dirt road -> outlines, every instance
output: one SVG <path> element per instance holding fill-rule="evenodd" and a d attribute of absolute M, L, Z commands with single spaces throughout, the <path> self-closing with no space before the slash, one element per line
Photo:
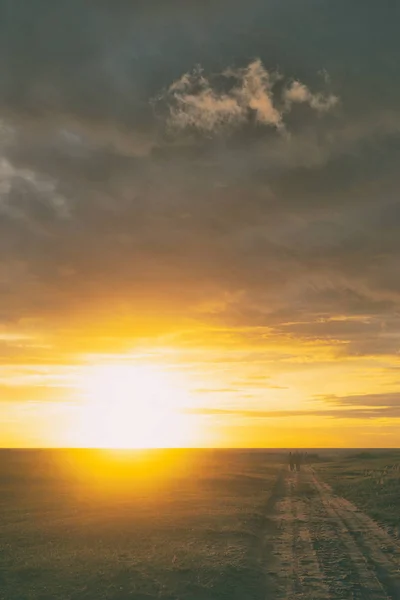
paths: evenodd
<path fill-rule="evenodd" d="M 331 489 L 316 474 L 310 466 L 297 473 L 288 472 L 284 479 L 282 494 L 277 500 L 274 514 L 275 530 L 273 549 L 276 565 L 274 571 L 277 588 L 276 600 L 400 600 L 400 545 L 370 518 L 345 499 L 334 495 Z"/>

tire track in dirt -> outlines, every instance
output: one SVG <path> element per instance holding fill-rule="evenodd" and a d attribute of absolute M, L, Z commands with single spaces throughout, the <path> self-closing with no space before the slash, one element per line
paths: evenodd
<path fill-rule="evenodd" d="M 306 468 L 301 472 L 287 473 L 282 494 L 277 500 L 274 513 L 275 529 L 273 552 L 275 559 L 275 577 L 277 588 L 276 600 L 400 600 L 400 550 L 395 540 L 366 515 L 345 499 L 334 496 L 331 489 L 319 479 L 311 468 Z"/>
<path fill-rule="evenodd" d="M 315 473 L 311 470 L 311 475 L 314 486 L 318 491 L 325 506 L 337 519 L 347 543 L 362 575 L 367 571 L 373 572 L 381 587 L 387 592 L 388 596 L 376 596 L 378 597 L 400 599 L 400 548 L 395 540 L 375 522 L 346 499 L 334 495 L 330 487 L 316 477 Z"/>

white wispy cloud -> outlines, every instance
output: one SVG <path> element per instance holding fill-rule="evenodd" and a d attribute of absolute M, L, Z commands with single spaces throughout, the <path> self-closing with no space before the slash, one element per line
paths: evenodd
<path fill-rule="evenodd" d="M 330 110 L 338 104 L 339 98 L 332 94 L 312 93 L 307 86 L 299 81 L 293 81 L 286 89 L 284 92 L 284 99 L 286 107 L 286 110 L 290 110 L 294 103 L 304 103 L 309 104 L 310 107 L 318 112 L 326 112 Z"/>
<path fill-rule="evenodd" d="M 16 203 L 13 197 L 13 190 L 17 187 L 21 188 L 22 192 L 32 198 L 32 202 L 39 199 L 41 203 L 49 208 L 59 217 L 64 218 L 68 216 L 69 210 L 67 201 L 64 197 L 58 190 L 58 185 L 56 181 L 48 176 L 41 175 L 32 170 L 17 167 L 4 157 L 0 157 L 0 211 L 14 218 L 25 218 L 25 212 L 18 203 Z"/>
<path fill-rule="evenodd" d="M 206 131 L 212 131 L 227 125 L 235 124 L 244 121 L 245 117 L 243 109 L 234 91 L 229 93 L 219 92 L 213 89 L 211 83 L 203 74 L 202 69 L 196 69 L 190 74 L 185 74 L 177 81 L 172 84 L 168 91 L 168 96 L 171 103 L 170 106 L 169 125 L 175 128 L 182 129 L 191 127 Z"/>
<path fill-rule="evenodd" d="M 255 112 L 256 120 L 265 125 L 272 125 L 279 126 L 281 122 L 282 116 L 278 109 L 274 106 L 273 93 L 273 87 L 278 77 L 276 74 L 270 74 L 264 67 L 261 61 L 258 59 L 249 64 L 247 68 L 236 71 L 232 70 L 227 70 L 226 75 L 235 76 L 238 81 L 238 86 L 231 91 L 236 98 L 239 105 L 245 114 L 250 109 Z"/>
<path fill-rule="evenodd" d="M 328 112 L 338 103 L 338 98 L 332 94 L 312 93 L 307 86 L 299 81 L 292 82 L 285 89 L 282 96 L 276 92 L 275 85 L 283 76 L 269 72 L 258 58 L 244 68 L 237 69 L 231 68 L 211 77 L 207 77 L 202 68 L 198 67 L 190 73 L 186 73 L 171 85 L 162 97 L 169 104 L 168 125 L 170 129 L 178 130 L 191 129 L 206 133 L 217 132 L 223 129 L 239 126 L 252 120 L 261 125 L 284 130 L 283 115 L 292 109 L 293 104 L 305 103 L 318 112 Z"/>

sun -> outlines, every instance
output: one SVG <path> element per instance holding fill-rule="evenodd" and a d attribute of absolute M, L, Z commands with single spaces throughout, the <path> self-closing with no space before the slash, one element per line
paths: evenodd
<path fill-rule="evenodd" d="M 85 367 L 80 383 L 80 391 L 82 398 L 81 416 L 77 436 L 80 445 L 87 447 L 118 448 L 157 448 L 184 447 L 192 444 L 194 434 L 193 421 L 181 411 L 188 399 L 185 389 L 178 377 L 159 368 L 145 365 L 101 365 Z"/>

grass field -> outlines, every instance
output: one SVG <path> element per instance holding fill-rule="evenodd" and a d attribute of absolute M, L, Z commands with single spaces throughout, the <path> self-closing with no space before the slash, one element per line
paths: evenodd
<path fill-rule="evenodd" d="M 367 450 L 365 451 L 347 451 L 331 456 L 329 461 L 317 463 L 317 470 L 326 482 L 331 485 L 335 493 L 346 498 L 355 504 L 375 520 L 386 527 L 393 536 L 400 538 L 400 451 L 386 450 Z"/>
<path fill-rule="evenodd" d="M 319 520 L 313 520 L 335 501 L 337 515 L 348 509 L 331 498 L 312 477 L 314 470 L 304 469 L 299 480 L 287 470 L 285 453 L 262 451 L 230 450 L 123 452 L 56 450 L 39 451 L 3 450 L 0 454 L 0 600 L 202 600 L 239 600 L 292 599 L 286 584 L 292 576 L 300 587 L 310 585 L 310 566 L 318 557 L 321 573 L 318 577 L 334 592 L 342 593 L 329 576 L 349 567 L 345 575 L 357 587 L 357 573 L 351 572 L 354 556 L 344 557 L 340 567 L 331 565 L 331 546 L 336 543 L 338 551 L 345 552 L 342 520 L 333 531 L 332 516 L 327 515 L 327 538 Z M 400 452 L 372 452 L 328 451 L 312 456 L 313 468 L 321 480 L 330 484 L 337 495 L 348 499 L 385 526 L 395 538 L 400 524 Z M 376 530 L 364 533 L 376 544 Z M 305 560 L 308 566 L 303 575 L 301 569 Z M 295 532 L 302 527 L 303 536 Z"/>
<path fill-rule="evenodd" d="M 249 600 L 261 598 L 265 588 L 265 569 L 260 560 L 266 507 L 281 463 L 280 456 L 256 451 L 191 451 L 115 454 L 87 451 L 0 451 L 0 600 L 115 599 L 133 598 L 141 600 L 154 598 L 196 600 L 215 598 Z"/>

